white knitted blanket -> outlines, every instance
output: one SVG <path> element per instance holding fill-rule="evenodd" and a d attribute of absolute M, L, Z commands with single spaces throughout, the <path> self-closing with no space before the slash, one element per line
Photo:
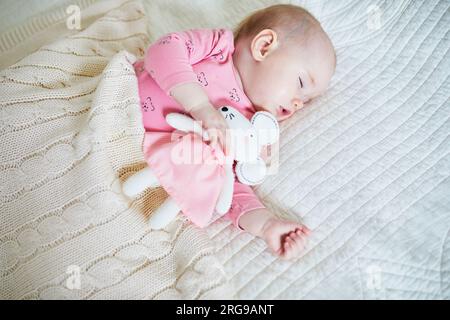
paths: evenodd
<path fill-rule="evenodd" d="M 141 124 L 136 78 L 131 64 L 143 51 L 149 43 L 144 12 L 140 3 L 133 1 L 108 1 L 88 8 L 80 13 L 86 17 L 96 16 L 92 23 L 82 25 L 83 30 L 74 32 L 48 44 L 1 72 L 0 95 L 0 151 L 0 299 L 47 299 L 54 298 L 83 299 L 128 298 L 146 299 L 175 298 L 198 299 L 231 297 L 224 273 L 214 255 L 214 249 L 204 230 L 200 230 L 179 219 L 164 230 L 151 232 L 146 225 L 144 213 L 148 213 L 166 197 L 162 189 L 148 191 L 131 203 L 121 193 L 121 184 L 126 177 L 145 165 L 140 148 L 144 132 Z"/>

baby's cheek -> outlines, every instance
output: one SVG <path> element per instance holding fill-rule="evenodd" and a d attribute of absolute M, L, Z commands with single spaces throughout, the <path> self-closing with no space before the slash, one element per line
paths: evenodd
<path fill-rule="evenodd" d="M 284 115 L 282 114 L 277 117 L 277 120 L 280 122 L 285 120 L 291 117 L 294 113 L 292 113 L 294 112 L 290 113 L 286 115 Z"/>

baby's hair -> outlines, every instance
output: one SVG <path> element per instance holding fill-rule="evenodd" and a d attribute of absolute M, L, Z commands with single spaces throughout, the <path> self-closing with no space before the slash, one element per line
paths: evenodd
<path fill-rule="evenodd" d="M 331 40 L 322 28 L 320 22 L 310 13 L 302 7 L 290 4 L 278 4 L 255 11 L 241 21 L 233 31 L 235 44 L 241 39 L 252 38 L 256 36 L 259 32 L 265 29 L 271 29 L 279 33 L 281 46 L 295 42 L 298 44 L 306 43 L 310 37 L 319 33 L 325 36 L 332 46 Z M 334 52 L 335 58 L 336 63 L 336 56 Z"/>
<path fill-rule="evenodd" d="M 278 4 L 258 10 L 259 11 L 254 12 L 242 20 L 234 30 L 234 34 L 235 42 L 242 38 L 253 37 L 257 35 L 261 31 L 265 29 L 272 29 L 281 33 L 286 37 L 290 36 L 295 32 L 301 33 L 302 35 L 306 35 L 311 31 L 315 29 L 320 28 L 320 24 L 314 16 L 305 9 L 299 6 L 288 4 Z"/>

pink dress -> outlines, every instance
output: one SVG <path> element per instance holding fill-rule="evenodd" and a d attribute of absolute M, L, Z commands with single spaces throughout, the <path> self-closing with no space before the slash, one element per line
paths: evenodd
<path fill-rule="evenodd" d="M 227 104 L 237 109 L 245 116 L 250 119 L 255 110 L 236 78 L 232 57 L 234 50 L 233 32 L 226 29 L 199 29 L 167 34 L 148 47 L 144 60 L 134 63 L 137 75 L 143 122 L 146 132 L 144 137 L 143 148 L 145 159 L 163 187 L 174 200 L 186 216 L 196 225 L 203 227 L 210 221 L 224 180 L 224 169 L 220 161 L 223 156 L 222 150 L 214 149 L 202 141 L 199 136 L 192 134 L 179 134 L 165 120 L 165 116 L 170 112 L 187 113 L 170 95 L 170 90 L 177 85 L 196 81 L 202 85 L 212 104 L 217 108 Z M 250 187 L 235 181 L 232 205 L 225 217 L 231 220 L 235 226 L 239 228 L 239 219 L 245 212 L 264 207 Z"/>

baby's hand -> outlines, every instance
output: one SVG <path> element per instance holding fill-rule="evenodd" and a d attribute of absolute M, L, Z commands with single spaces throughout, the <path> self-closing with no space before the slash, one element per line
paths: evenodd
<path fill-rule="evenodd" d="M 175 86 L 171 89 L 170 94 L 179 104 L 183 106 L 188 113 L 196 120 L 202 122 L 202 126 L 208 133 L 210 140 L 210 145 L 217 147 L 218 143 L 226 155 L 230 154 L 231 150 L 227 150 L 227 145 L 232 145 L 226 143 L 226 130 L 228 127 L 226 121 L 220 113 L 209 101 L 208 96 L 201 85 L 195 82 L 188 83 L 185 83 Z"/>
<path fill-rule="evenodd" d="M 229 128 L 225 120 L 218 110 L 210 104 L 204 104 L 193 109 L 190 112 L 191 116 L 197 121 L 201 121 L 202 126 L 207 132 L 209 136 L 210 144 L 213 148 L 214 147 L 220 146 L 227 156 L 231 150 L 227 147 L 226 138 L 226 130 Z"/>
<path fill-rule="evenodd" d="M 272 218 L 267 220 L 263 227 L 261 235 L 266 242 L 269 248 L 277 255 L 281 258 L 287 260 L 297 257 L 303 249 L 306 241 L 306 238 L 311 232 L 306 226 L 292 221 L 288 221 L 276 218 Z"/>

